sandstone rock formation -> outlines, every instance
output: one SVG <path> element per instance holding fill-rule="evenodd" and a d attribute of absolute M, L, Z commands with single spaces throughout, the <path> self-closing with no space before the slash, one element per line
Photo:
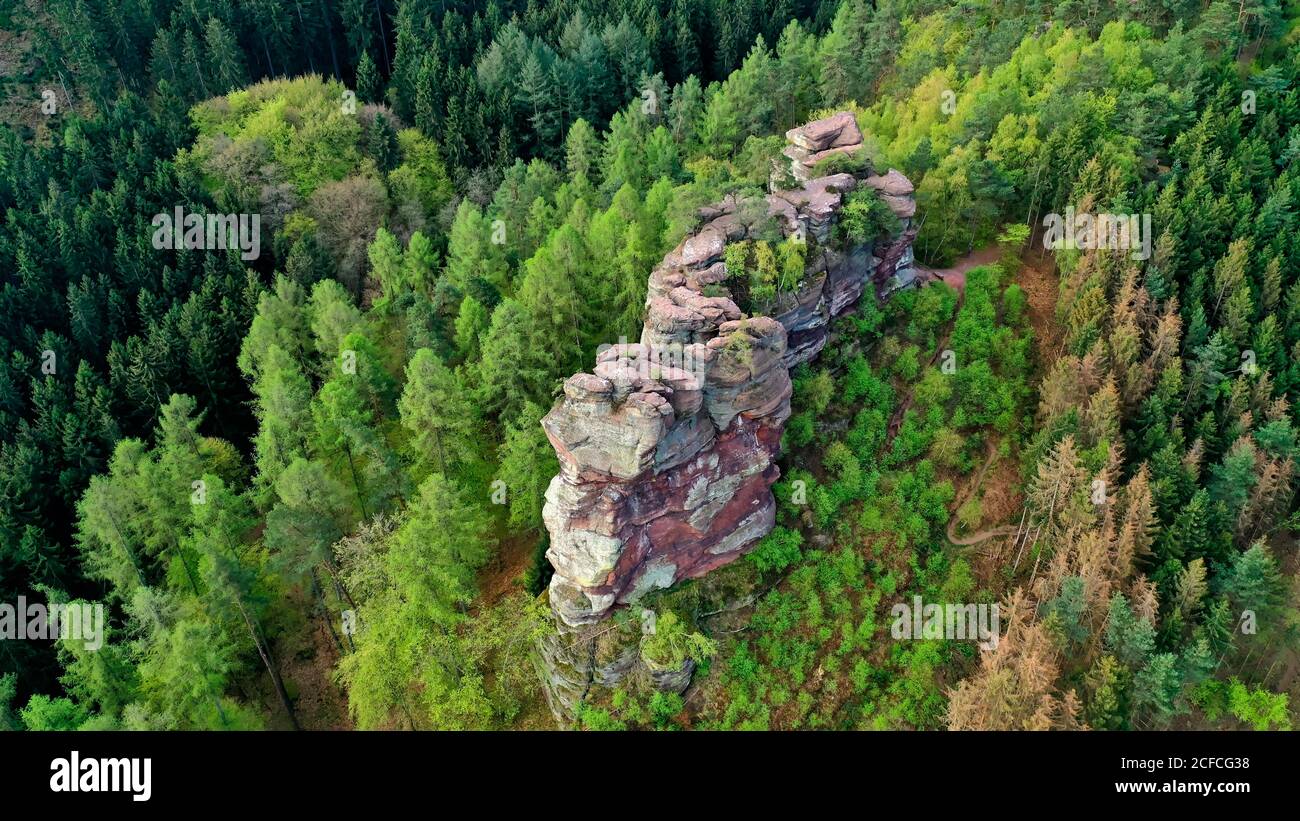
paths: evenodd
<path fill-rule="evenodd" d="M 909 179 L 895 169 L 890 169 L 886 175 L 871 175 L 865 178 L 864 184 L 876 190 L 882 200 L 900 221 L 901 232 L 893 241 L 878 248 L 879 256 L 873 277 L 877 287 L 878 295 L 884 296 L 899 288 L 914 284 L 916 277 L 912 244 L 918 229 L 913 224 L 916 208 L 914 197 L 914 187 Z"/>
<path fill-rule="evenodd" d="M 840 112 L 827 118 L 809 123 L 786 132 L 786 137 L 790 144 L 782 153 L 791 160 L 791 173 L 798 182 L 806 182 L 812 177 L 815 167 L 823 161 L 837 155 L 851 156 L 863 149 L 862 135 L 851 112 Z"/>
<path fill-rule="evenodd" d="M 786 331 L 775 319 L 762 317 L 715 323 L 713 340 L 683 346 L 683 355 L 694 363 L 691 369 L 651 361 L 658 348 L 641 343 L 605 351 L 593 374 L 577 374 L 565 384 L 565 397 L 542 421 L 560 459 L 561 471 L 548 488 L 543 516 L 552 538 L 548 557 L 555 569 L 549 599 L 563 622 L 573 627 L 600 619 L 616 603 L 626 603 L 647 591 L 702 574 L 731 560 L 772 527 L 776 506 L 768 489 L 778 474 L 773 462 L 789 407 L 791 384 L 784 362 Z"/>
<path fill-rule="evenodd" d="M 550 535 L 549 559 L 555 570 L 549 591 L 557 629 L 541 646 L 542 673 L 554 713 L 566 717 L 592 684 L 610 686 L 641 664 L 658 687 L 681 691 L 689 682 L 691 670 L 653 670 L 636 656 L 636 631 L 619 624 L 601 627 L 611 614 L 649 592 L 703 575 L 738 558 L 774 526 L 776 504 L 770 489 L 780 474 L 775 462 L 790 406 L 790 368 L 815 356 L 826 343 L 831 319 L 855 306 L 869 281 L 882 296 L 910 269 L 914 208 L 911 183 L 896 170 L 880 176 L 869 171 L 810 176 L 825 157 L 863 152 L 863 137 L 850 113 L 843 112 L 786 132 L 795 188 L 768 193 L 765 206 L 731 198 L 700 211 L 701 224 L 650 273 L 641 342 L 602 349 L 592 372 L 573 375 L 542 424 L 562 466 L 547 490 L 543 516 Z M 785 235 L 808 242 L 804 279 L 796 290 L 779 295 L 774 316 L 745 316 L 730 294 L 723 254 L 728 243 L 750 238 L 758 230 L 753 215 L 765 213 Z M 874 188 L 900 219 L 902 231 L 879 246 L 838 247 L 833 229 L 846 195 L 862 184 Z"/>

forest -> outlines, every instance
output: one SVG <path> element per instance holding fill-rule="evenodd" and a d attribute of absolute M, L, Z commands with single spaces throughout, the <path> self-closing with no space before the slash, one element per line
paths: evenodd
<path fill-rule="evenodd" d="M 1300 693 L 1300 518 L 1296 506 L 1300 378 L 1300 3 L 1295 0 L 824 0 L 488 0 L 0 0 L 0 469 L 0 600 L 103 606 L 104 640 L 0 641 L 0 729 L 202 729 L 1292 729 Z M 659 615 L 639 654 L 666 669 L 692 662 L 690 688 L 670 693 L 637 676 L 587 694 L 568 724 L 547 709 L 535 649 L 552 626 L 545 493 L 561 466 L 541 421 L 603 346 L 641 337 L 649 272 L 697 226 L 700 208 L 767 190 L 790 128 L 850 111 L 875 169 L 898 169 L 915 185 L 917 262 L 934 277 L 836 318 L 825 350 L 792 372 L 791 415 L 781 438 L 776 524 L 742 559 L 638 601 Z M 763 314 L 801 284 L 809 264 L 799 246 L 776 237 L 727 246 L 725 261 L 747 314 Z M 943 638 L 891 641 L 892 607 L 914 600 L 1000 604 L 1002 634 L 991 647 Z M 1044 217 L 1068 212 L 1149 215 L 1149 256 L 1043 241 Z M 258 214 L 259 252 L 156 246 L 154 215 Z M 836 235 L 860 242 L 894 229 L 876 197 L 849 195 Z"/>

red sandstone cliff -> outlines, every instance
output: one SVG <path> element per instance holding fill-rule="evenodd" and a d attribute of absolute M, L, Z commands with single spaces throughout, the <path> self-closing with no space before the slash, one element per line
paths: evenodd
<path fill-rule="evenodd" d="M 910 182 L 897 171 L 811 177 L 816 164 L 830 155 L 859 153 L 864 141 L 851 114 L 843 112 L 787 132 L 795 189 L 775 189 L 766 196 L 766 210 L 787 237 L 805 238 L 809 245 L 804 280 L 796 292 L 778 297 L 776 317 L 745 317 L 724 286 L 728 277 L 722 253 L 728 243 L 749 238 L 750 227 L 740 218 L 744 203 L 731 199 L 700 211 L 701 224 L 650 273 L 642 341 L 601 351 L 593 372 L 574 375 L 566 382 L 564 395 L 542 422 L 562 467 L 547 491 L 543 517 L 551 538 L 548 556 L 555 570 L 548 595 L 558 620 L 556 640 L 542 643 L 543 673 L 554 712 L 568 713 L 590 684 L 615 682 L 638 662 L 626 647 L 599 661 L 594 638 L 582 631 L 651 590 L 703 575 L 738 558 L 774 526 L 775 502 L 770 488 L 780 474 L 775 462 L 790 406 L 790 368 L 814 357 L 826 342 L 831 319 L 855 306 L 869 281 L 880 296 L 908 278 L 915 207 Z M 831 231 L 845 195 L 861 184 L 874 188 L 903 224 L 900 234 L 874 247 L 837 248 Z M 664 679 L 685 686 L 690 672 Z"/>

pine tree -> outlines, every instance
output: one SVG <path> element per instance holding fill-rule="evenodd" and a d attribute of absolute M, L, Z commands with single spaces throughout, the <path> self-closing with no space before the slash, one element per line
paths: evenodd
<path fill-rule="evenodd" d="M 1205 490 L 1198 490 L 1187 505 L 1176 515 L 1172 524 L 1161 533 L 1155 551 L 1155 561 L 1162 564 L 1166 559 L 1190 560 L 1207 555 L 1211 546 L 1211 539 L 1209 531 L 1209 497 Z"/>
<path fill-rule="evenodd" d="M 1201 606 L 1201 601 L 1208 589 L 1206 582 L 1206 571 L 1203 559 L 1197 558 L 1190 562 L 1179 579 L 1177 589 L 1177 597 L 1175 605 L 1185 616 L 1190 617 L 1196 615 Z"/>
<path fill-rule="evenodd" d="M 398 137 L 389 119 L 381 112 L 376 112 L 373 120 L 368 129 L 367 142 L 367 153 L 374 158 L 376 165 L 381 172 L 387 173 L 391 171 L 399 164 L 400 152 Z"/>
<path fill-rule="evenodd" d="M 1211 468 L 1208 486 L 1210 502 L 1221 503 L 1225 506 L 1227 516 L 1235 519 L 1246 503 L 1259 477 L 1259 466 L 1260 459 L 1256 445 L 1244 435 L 1235 442 L 1220 464 Z"/>
<path fill-rule="evenodd" d="M 1133 562 L 1137 559 L 1149 555 L 1158 524 L 1150 486 L 1150 469 L 1144 462 L 1126 487 L 1124 495 L 1124 511 L 1115 548 L 1116 557 L 1116 576 L 1121 579 L 1128 578 L 1133 572 Z"/>
<path fill-rule="evenodd" d="M 1007 616 L 1007 633 L 992 650 L 983 652 L 979 672 L 960 682 L 950 695 L 948 709 L 948 729 L 1048 729 L 1062 712 L 1062 700 L 1053 690 L 1059 670 L 1055 660 L 1057 653 L 1043 626 L 1027 612 L 1028 607 L 1018 589 L 1002 610 Z"/>
<path fill-rule="evenodd" d="M 1222 590 L 1239 609 L 1255 611 L 1261 618 L 1281 601 L 1285 584 L 1277 568 L 1276 560 L 1262 542 L 1257 542 L 1247 550 L 1234 556 L 1230 567 L 1222 578 Z"/>
<path fill-rule="evenodd" d="M 1271 257 L 1266 265 L 1261 284 L 1260 301 L 1261 311 L 1266 315 L 1272 315 L 1280 306 L 1280 300 L 1282 289 L 1282 279 L 1281 258 L 1275 255 Z"/>
<path fill-rule="evenodd" d="M 544 64 L 538 52 L 532 51 L 525 60 L 521 68 L 519 79 L 520 104 L 528 114 L 528 120 L 539 149 L 553 145 L 559 133 L 560 126 L 556 94 L 549 67 Z"/>
<path fill-rule="evenodd" d="M 1194 634 L 1191 642 L 1186 645 L 1182 651 L 1179 665 L 1181 678 L 1185 684 L 1193 687 L 1210 678 L 1218 664 L 1218 659 L 1212 650 L 1209 640 L 1200 632 Z"/>
<path fill-rule="evenodd" d="M 1149 717 L 1162 724 L 1167 722 L 1175 715 L 1177 707 L 1176 701 L 1183 683 L 1178 668 L 1178 659 L 1173 653 L 1161 653 L 1152 657 L 1147 665 L 1137 672 L 1133 678 L 1131 702 L 1135 716 Z"/>
<path fill-rule="evenodd" d="M 1088 695 L 1083 715 L 1088 725 L 1094 730 L 1117 730 L 1126 728 L 1128 712 L 1124 705 L 1126 671 L 1118 664 L 1113 656 L 1105 655 L 1097 660 L 1086 676 L 1085 689 Z"/>
<path fill-rule="evenodd" d="M 1146 667 L 1155 648 L 1155 631 L 1151 622 L 1137 617 L 1122 594 L 1116 594 L 1110 601 L 1105 638 L 1105 646 L 1116 658 L 1122 664 L 1132 671 Z"/>

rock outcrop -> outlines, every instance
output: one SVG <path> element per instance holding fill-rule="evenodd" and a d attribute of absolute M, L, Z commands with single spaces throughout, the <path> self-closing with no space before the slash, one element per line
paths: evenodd
<path fill-rule="evenodd" d="M 900 233 L 889 242 L 877 248 L 879 255 L 873 276 L 879 296 L 883 297 L 894 291 L 914 284 L 917 278 L 912 245 L 918 230 L 913 221 L 916 211 L 913 185 L 909 179 L 895 169 L 890 169 L 887 174 L 867 176 L 862 182 L 876 191 L 882 200 L 899 220 L 901 228 Z"/>
<path fill-rule="evenodd" d="M 700 211 L 700 224 L 650 273 L 641 341 L 602 349 L 592 371 L 569 377 L 561 399 L 541 422 L 562 466 L 547 490 L 543 516 L 551 538 L 548 558 L 555 569 L 548 595 L 557 620 L 555 632 L 542 641 L 540 660 L 550 702 L 558 717 L 568 716 L 592 684 L 610 686 L 640 664 L 659 687 L 681 691 L 689 682 L 691 670 L 653 670 L 637 657 L 633 630 L 603 622 L 649 592 L 699 577 L 740 557 L 774 526 L 776 505 L 770 488 L 780 474 L 775 462 L 790 406 L 790 369 L 813 358 L 825 345 L 832 319 L 855 306 L 870 281 L 882 296 L 911 265 L 912 184 L 896 170 L 878 176 L 859 158 L 856 173 L 811 174 L 827 156 L 861 154 L 864 141 L 851 113 L 843 112 L 786 132 L 794 189 L 773 188 L 762 204 L 730 198 Z M 763 216 L 785 236 L 808 242 L 804 278 L 796 290 L 778 295 L 773 316 L 746 316 L 733 298 L 723 257 L 727 244 L 757 237 Z M 873 188 L 900 219 L 902 230 L 886 242 L 846 247 L 835 238 L 834 225 L 846 195 L 863 185 Z"/>
<path fill-rule="evenodd" d="M 687 367 L 656 361 L 671 345 L 629 344 L 603 352 L 593 374 L 576 374 L 565 384 L 565 396 L 543 420 L 543 426 L 558 455 L 562 470 L 547 489 L 544 518 L 552 539 L 548 556 L 555 570 L 549 599 L 559 617 L 571 627 L 601 619 L 611 607 L 682 579 L 697 577 L 733 559 L 772 527 L 776 510 L 769 488 L 778 476 L 774 461 L 789 408 L 791 382 L 784 362 L 786 331 L 775 319 L 759 317 L 716 323 L 710 342 L 677 346 Z"/>
<path fill-rule="evenodd" d="M 827 118 L 813 122 L 786 132 L 786 137 L 789 144 L 782 153 L 791 160 L 791 172 L 796 181 L 805 182 L 812 178 L 818 164 L 837 156 L 853 156 L 863 149 L 862 135 L 851 112 L 840 112 Z"/>

